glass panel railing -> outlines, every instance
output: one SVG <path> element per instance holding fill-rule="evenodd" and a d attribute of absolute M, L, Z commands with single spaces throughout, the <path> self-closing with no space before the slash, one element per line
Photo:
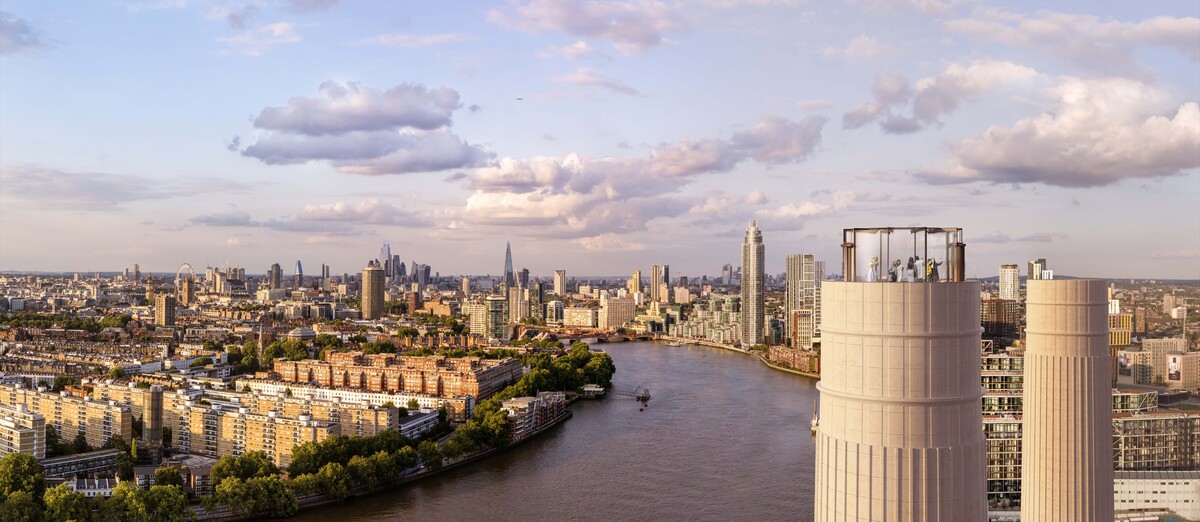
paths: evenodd
<path fill-rule="evenodd" d="M 928 282 L 961 281 L 964 265 L 962 236 L 961 229 L 928 227 L 889 227 L 879 228 L 845 229 L 843 235 L 843 279 L 847 281 L 872 282 Z"/>

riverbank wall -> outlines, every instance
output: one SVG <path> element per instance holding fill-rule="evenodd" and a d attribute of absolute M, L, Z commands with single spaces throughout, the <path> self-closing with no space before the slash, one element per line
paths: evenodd
<path fill-rule="evenodd" d="M 297 496 L 299 511 L 311 510 L 343 503 L 354 497 L 363 497 L 393 490 L 408 484 L 433 477 L 449 471 L 475 463 L 493 455 L 501 453 L 536 438 L 543 433 L 565 422 L 573 416 L 573 412 L 569 409 L 563 414 L 550 421 L 529 435 L 500 448 L 491 448 L 460 457 L 435 469 L 426 469 L 404 476 L 394 484 L 373 489 L 353 488 L 350 495 L 345 499 L 330 499 L 318 494 Z M 227 509 L 211 511 L 201 509 L 196 510 L 196 521 L 201 522 L 236 522 L 259 519 L 257 517 L 240 514 Z"/>
<path fill-rule="evenodd" d="M 691 344 L 728 350 L 740 354 L 753 356 L 765 365 L 772 369 L 805 377 L 812 379 L 819 380 L 821 376 L 817 373 L 813 373 L 795 369 L 773 363 L 768 360 L 764 357 L 753 352 L 729 345 L 706 340 L 692 339 L 669 336 L 661 336 L 658 340 L 668 342 L 675 342 L 687 344 Z"/>

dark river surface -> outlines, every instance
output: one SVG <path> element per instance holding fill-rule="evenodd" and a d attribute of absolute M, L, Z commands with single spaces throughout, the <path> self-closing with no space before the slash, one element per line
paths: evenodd
<path fill-rule="evenodd" d="M 339 505 L 303 512 L 290 520 L 330 522 L 362 522 L 380 520 L 602 520 L 606 521 L 663 520 L 813 520 L 814 452 L 809 423 L 817 392 L 813 380 L 768 368 L 753 357 L 715 348 L 639 343 L 597 344 L 611 355 L 615 362 L 614 389 L 631 390 L 639 385 L 649 388 L 654 396 L 644 412 L 634 399 L 609 395 L 605 400 L 576 402 L 572 420 L 506 452 L 420 482 Z"/>

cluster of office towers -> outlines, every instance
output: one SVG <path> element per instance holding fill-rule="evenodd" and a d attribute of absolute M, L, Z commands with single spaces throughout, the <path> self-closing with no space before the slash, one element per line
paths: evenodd
<path fill-rule="evenodd" d="M 872 243 L 879 234 L 948 232 L 953 239 L 946 261 L 957 267 L 944 282 L 884 282 L 853 280 L 856 250 L 855 234 L 843 245 L 844 281 L 827 282 L 822 290 L 821 408 L 817 439 L 815 521 L 876 520 L 978 521 L 987 519 L 985 446 L 980 405 L 980 286 L 962 277 L 964 247 L 959 229 L 886 229 L 869 230 Z M 1112 419 L 1106 288 L 1105 281 L 1033 279 L 1027 285 L 1027 347 L 1025 365 L 1022 520 L 1113 520 Z"/>

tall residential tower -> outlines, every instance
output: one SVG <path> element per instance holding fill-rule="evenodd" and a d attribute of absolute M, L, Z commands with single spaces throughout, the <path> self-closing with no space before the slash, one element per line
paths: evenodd
<path fill-rule="evenodd" d="M 823 278 L 823 262 L 817 262 L 812 254 L 788 255 L 786 259 L 785 290 L 785 330 L 791 346 L 800 349 L 811 349 L 821 321 L 820 307 L 821 293 L 821 282 Z"/>
<path fill-rule="evenodd" d="M 377 261 L 371 260 L 362 272 L 361 292 L 362 296 L 361 307 L 362 318 L 368 320 L 382 318 L 384 306 L 385 272 L 382 266 Z"/>
<path fill-rule="evenodd" d="M 999 279 L 999 298 L 1007 300 L 1019 300 L 1020 281 L 1019 278 L 1019 267 L 1015 264 L 1003 264 L 1000 266 Z"/>
<path fill-rule="evenodd" d="M 755 221 L 751 221 L 746 231 L 742 251 L 741 309 L 742 347 L 747 348 L 764 343 L 764 325 L 765 321 L 764 308 L 764 267 L 765 247 L 762 240 L 762 235 Z"/>

